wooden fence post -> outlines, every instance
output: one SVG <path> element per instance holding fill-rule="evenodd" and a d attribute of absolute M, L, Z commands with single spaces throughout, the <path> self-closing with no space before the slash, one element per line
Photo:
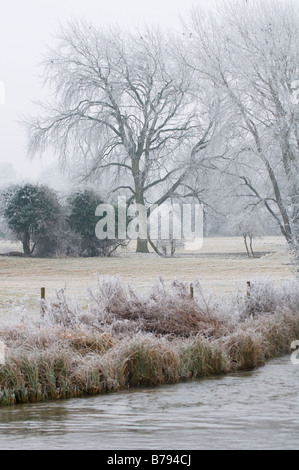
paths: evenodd
<path fill-rule="evenodd" d="M 247 296 L 250 297 L 251 295 L 251 283 L 249 280 L 247 283 Z"/>
<path fill-rule="evenodd" d="M 194 299 L 194 287 L 192 283 L 190 286 L 190 295 L 191 299 Z"/>
<path fill-rule="evenodd" d="M 43 286 L 41 289 L 41 300 L 42 302 L 45 301 L 46 297 L 46 290 Z M 44 315 L 45 311 L 43 304 L 42 307 L 42 315 Z"/>

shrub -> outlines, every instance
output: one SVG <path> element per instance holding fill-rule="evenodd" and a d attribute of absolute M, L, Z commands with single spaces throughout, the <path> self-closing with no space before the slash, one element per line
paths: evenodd
<path fill-rule="evenodd" d="M 68 219 L 70 228 L 79 236 L 79 255 L 85 257 L 108 256 L 119 246 L 125 244 L 118 240 L 111 240 L 107 239 L 103 240 L 99 240 L 96 236 L 95 230 L 97 223 L 100 220 L 95 216 L 96 208 L 103 202 L 98 194 L 91 190 L 86 190 L 82 191 L 78 191 L 70 195 L 67 200 L 69 211 Z M 117 225 L 117 212 L 116 214 L 116 227 Z"/>
<path fill-rule="evenodd" d="M 26 185 L 13 185 L 2 191 L 1 198 L 4 203 L 3 214 L 9 228 L 13 232 L 17 239 L 21 241 L 23 245 L 24 255 L 29 256 L 38 251 L 40 255 L 46 256 L 51 255 L 57 250 L 59 235 L 63 219 L 62 209 L 57 196 L 56 192 L 46 186 L 40 185 L 24 184 Z"/>

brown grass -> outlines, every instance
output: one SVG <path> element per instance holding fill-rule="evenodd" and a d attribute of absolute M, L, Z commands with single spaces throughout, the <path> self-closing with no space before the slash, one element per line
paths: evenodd
<path fill-rule="evenodd" d="M 191 299 L 186 284 L 176 281 L 169 287 L 161 278 L 145 296 L 130 290 L 126 291 L 119 278 L 99 278 L 96 292 L 90 292 L 88 308 L 74 307 L 68 304 L 63 291 L 59 292 L 57 302 L 45 304 L 45 316 L 34 321 L 29 315 L 0 323 L 0 340 L 4 342 L 7 348 L 5 365 L 0 366 L 0 406 L 27 403 L 111 392 L 132 387 L 156 386 L 259 367 L 271 358 L 290 352 L 290 344 L 299 337 L 299 290 L 297 281 L 277 288 L 268 283 L 253 287 L 251 298 L 239 294 L 225 299 L 225 306 L 218 298 L 198 300 Z M 227 316 L 228 309 L 239 309 L 238 316 Z M 247 306 L 252 301 L 257 308 L 257 313 Z"/>

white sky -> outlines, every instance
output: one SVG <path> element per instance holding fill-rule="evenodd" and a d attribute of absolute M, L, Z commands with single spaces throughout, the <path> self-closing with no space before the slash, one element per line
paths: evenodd
<path fill-rule="evenodd" d="M 51 44 L 59 22 L 63 23 L 74 17 L 84 18 L 98 25 L 106 25 L 112 23 L 127 26 L 146 23 L 150 24 L 157 23 L 168 28 L 180 28 L 180 15 L 186 19 L 193 5 L 208 6 L 212 0 L 71 0 L 0 0 L 0 165 L 6 162 L 12 163 L 20 177 L 35 177 L 44 170 L 51 161 L 44 161 L 34 160 L 32 164 L 26 158 L 26 135 L 19 122 L 24 115 L 33 114 L 39 111 L 33 101 L 41 99 L 45 96 L 45 92 L 42 88 L 42 79 L 38 76 L 43 71 L 38 67 L 47 46 Z M 3 84 L 5 88 L 5 102 L 3 103 Z"/>

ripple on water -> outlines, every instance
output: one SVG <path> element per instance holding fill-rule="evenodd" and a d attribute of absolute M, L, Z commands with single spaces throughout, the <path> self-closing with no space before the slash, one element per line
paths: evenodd
<path fill-rule="evenodd" d="M 235 374 L 218 378 L 212 378 L 170 386 L 117 393 L 109 395 L 64 401 L 5 408 L 0 411 L 0 449 L 147 449 L 181 449 L 297 449 L 299 440 L 299 366 L 292 365 L 289 357 L 272 361 L 262 368 L 254 371 Z"/>

